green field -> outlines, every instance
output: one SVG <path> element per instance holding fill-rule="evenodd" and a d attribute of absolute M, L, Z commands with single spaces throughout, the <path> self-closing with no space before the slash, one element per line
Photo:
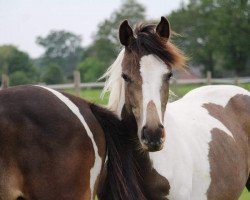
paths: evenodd
<path fill-rule="evenodd" d="M 103 104 L 103 105 L 107 104 L 108 100 L 108 96 L 106 95 L 104 99 L 100 99 L 101 89 L 96 89 L 94 90 L 88 89 L 81 91 L 81 97 L 90 101 L 94 102 L 98 104 Z M 174 98 L 172 99 L 177 99 L 181 97 L 191 90 L 201 86 L 203 85 L 193 84 L 192 85 L 188 85 L 176 86 L 175 87 L 171 86 L 170 89 L 177 95 L 172 97 Z M 239 200 L 250 200 L 250 193 L 245 189 L 242 194 Z M 250 91 L 250 84 L 241 84 L 240 86 Z M 69 93 L 74 94 L 74 91 L 72 90 L 68 90 Z"/>
<path fill-rule="evenodd" d="M 99 104 L 103 104 L 103 105 L 107 104 L 108 100 L 108 95 L 104 95 L 106 96 L 102 99 L 101 100 L 100 95 L 102 90 L 100 89 L 82 89 L 81 92 L 81 97 L 95 103 Z M 172 95 L 171 99 L 177 99 L 181 97 L 191 90 L 204 85 L 199 84 L 189 84 L 187 85 L 183 85 L 175 86 L 171 85 L 170 88 L 172 92 L 176 95 Z M 250 91 L 250 83 L 248 84 L 241 84 L 240 86 Z M 69 90 L 65 91 L 68 92 L 75 95 L 74 90 Z"/>
<path fill-rule="evenodd" d="M 250 200 L 250 192 L 248 192 L 246 188 L 245 189 L 241 195 L 240 199 L 238 200 Z"/>

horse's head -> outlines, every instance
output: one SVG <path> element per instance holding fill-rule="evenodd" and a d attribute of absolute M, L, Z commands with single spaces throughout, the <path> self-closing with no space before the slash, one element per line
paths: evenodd
<path fill-rule="evenodd" d="M 119 34 L 120 42 L 125 48 L 115 62 L 108 73 L 111 81 L 107 83 L 111 85 L 114 78 L 114 74 L 120 74 L 121 80 L 119 84 L 116 83 L 116 86 L 112 86 L 110 101 L 111 107 L 119 113 L 122 113 L 122 109 L 126 109 L 129 114 L 134 116 L 137 125 L 138 137 L 143 149 L 150 151 L 157 151 L 162 149 L 165 140 L 166 134 L 163 122 L 169 94 L 169 80 L 172 75 L 172 68 L 177 65 L 181 66 L 185 66 L 185 58 L 181 52 L 169 42 L 170 32 L 170 25 L 166 18 L 162 17 L 160 22 L 157 26 L 152 24 L 148 25 L 138 25 L 133 31 L 126 20 L 120 25 Z M 118 105 L 114 108 L 115 101 L 119 101 L 116 98 L 120 98 Z M 120 92 L 115 91 L 115 87 L 121 87 Z M 115 65 L 121 66 L 115 69 Z M 124 93 L 122 95 L 117 93 Z"/>

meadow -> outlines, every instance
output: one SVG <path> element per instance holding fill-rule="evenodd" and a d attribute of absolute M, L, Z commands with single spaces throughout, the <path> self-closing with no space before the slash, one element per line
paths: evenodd
<path fill-rule="evenodd" d="M 108 101 L 108 94 L 106 94 L 102 100 L 100 97 L 102 89 L 82 89 L 80 95 L 83 98 L 95 103 L 99 104 L 106 105 Z M 182 97 L 184 95 L 191 90 L 196 88 L 202 86 L 201 84 L 191 84 L 187 85 L 181 85 L 175 86 L 171 85 L 170 88 L 170 89 L 174 94 L 173 96 L 172 94 L 170 100 L 172 101 Z M 248 192 L 246 188 L 245 188 L 239 200 L 250 200 L 250 192 Z M 250 83 L 246 83 L 248 84 L 241 84 L 240 86 L 250 91 Z M 72 94 L 74 94 L 74 91 L 72 90 L 68 90 L 65 92 L 68 92 Z"/>
<path fill-rule="evenodd" d="M 106 105 L 108 101 L 108 94 L 105 95 L 103 99 L 100 98 L 102 90 L 100 89 L 82 89 L 80 95 L 83 98 L 89 101 L 99 104 Z M 193 89 L 203 86 L 202 84 L 189 84 L 185 85 L 181 85 L 173 86 L 175 85 L 170 85 L 170 89 L 174 94 L 171 95 L 170 100 L 171 101 L 177 100 L 177 99 L 182 97 L 183 96 L 188 92 Z M 247 84 L 240 84 L 241 87 L 247 89 L 249 92 L 250 90 L 250 83 L 245 83 Z M 74 90 L 66 90 L 66 92 L 73 94 L 75 94 Z"/>

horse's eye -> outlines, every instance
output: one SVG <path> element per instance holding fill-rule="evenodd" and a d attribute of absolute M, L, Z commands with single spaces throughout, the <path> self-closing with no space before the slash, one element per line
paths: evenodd
<path fill-rule="evenodd" d="M 122 78 L 127 82 L 131 82 L 131 80 L 129 76 L 123 73 L 122 74 Z"/>

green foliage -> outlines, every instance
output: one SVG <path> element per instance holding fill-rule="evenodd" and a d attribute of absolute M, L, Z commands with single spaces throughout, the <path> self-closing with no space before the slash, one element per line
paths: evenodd
<path fill-rule="evenodd" d="M 9 77 L 10 79 L 10 86 L 18 85 L 22 85 L 29 84 L 30 82 L 30 81 L 26 74 L 22 71 L 16 71 L 12 73 L 12 75 L 11 73 Z"/>
<path fill-rule="evenodd" d="M 102 67 L 105 69 L 109 66 L 116 57 L 118 53 L 115 49 L 116 49 L 115 45 L 111 42 L 109 40 L 102 38 L 104 39 L 99 39 L 94 41 L 92 45 L 86 50 L 84 59 L 86 59 L 89 57 L 94 57 L 103 63 Z"/>
<path fill-rule="evenodd" d="M 61 69 L 57 64 L 53 63 L 49 64 L 45 70 L 45 71 L 42 77 L 42 81 L 43 81 L 48 84 L 55 84 L 62 83 L 64 78 L 63 75 L 63 73 Z"/>
<path fill-rule="evenodd" d="M 95 57 L 89 57 L 87 58 L 77 66 L 77 68 L 80 72 L 81 76 L 81 81 L 84 82 L 93 82 L 97 80 L 97 78 L 101 76 L 104 72 L 104 70 L 103 63 L 102 63 Z"/>
<path fill-rule="evenodd" d="M 66 75 L 68 77 L 72 76 L 74 70 L 76 66 L 80 61 L 82 57 L 83 53 L 83 49 L 81 46 L 81 37 L 70 32 L 64 31 L 52 31 L 45 37 L 40 37 L 42 36 L 37 37 L 37 38 L 36 42 L 45 49 L 45 52 L 39 60 L 38 62 L 41 66 L 41 67 L 45 68 L 51 63 L 55 63 L 59 66 L 60 66 L 62 70 Z"/>
<path fill-rule="evenodd" d="M 10 45 L 3 45 L 5 46 L 0 46 L 0 72 L 3 73 L 8 74 L 10 77 L 10 84 L 13 85 L 22 84 L 33 83 L 37 81 L 38 79 L 38 70 L 36 66 L 35 67 L 32 61 L 26 53 L 19 50 L 14 46 Z"/>
<path fill-rule="evenodd" d="M 98 27 L 98 31 L 95 38 L 98 40 L 99 39 L 107 39 L 111 42 L 112 42 L 118 46 L 120 45 L 120 43 L 118 39 L 118 29 L 120 24 L 123 20 L 128 19 L 131 24 L 134 25 L 134 24 L 145 20 L 145 9 L 143 5 L 141 4 L 136 0 L 125 0 L 119 9 L 113 12 L 109 18 L 100 23 Z"/>
<path fill-rule="evenodd" d="M 239 200 L 249 200 L 250 198 L 250 192 L 247 192 L 249 191 L 245 188 L 240 197 Z"/>
<path fill-rule="evenodd" d="M 76 49 L 80 47 L 81 39 L 81 37 L 74 34 L 70 32 L 62 31 L 51 31 L 45 38 L 41 37 L 42 36 L 37 37 L 37 43 L 43 47 L 45 48 L 45 55 L 50 58 L 61 58 L 71 56 L 69 55 L 74 54 Z"/>
<path fill-rule="evenodd" d="M 185 6 L 171 13 L 169 17 L 173 28 L 177 32 L 179 33 L 184 37 L 175 39 L 175 42 L 182 46 L 191 58 L 193 64 L 204 67 L 204 71 L 210 70 L 213 74 L 213 76 L 218 77 L 236 74 L 239 75 L 250 75 L 250 69 L 249 63 L 250 55 L 250 48 L 248 40 L 250 30 L 249 19 L 249 14 L 250 4 L 245 0 L 196 0 L 190 2 L 185 8 Z"/>
<path fill-rule="evenodd" d="M 85 53 L 85 60 L 89 57 L 95 57 L 103 63 L 100 65 L 101 69 L 100 70 L 94 67 L 92 70 L 98 70 L 98 72 L 93 72 L 93 74 L 99 76 L 91 76 L 91 80 L 96 80 L 100 75 L 100 71 L 104 72 L 110 65 L 116 57 L 121 46 L 118 37 L 118 31 L 120 23 L 125 19 L 129 19 L 130 23 L 134 24 L 145 19 L 145 8 L 139 3 L 135 0 L 127 0 L 123 2 L 120 8 L 112 13 L 109 18 L 105 20 L 99 24 L 97 33 L 95 35 L 93 43 L 88 47 Z"/>

